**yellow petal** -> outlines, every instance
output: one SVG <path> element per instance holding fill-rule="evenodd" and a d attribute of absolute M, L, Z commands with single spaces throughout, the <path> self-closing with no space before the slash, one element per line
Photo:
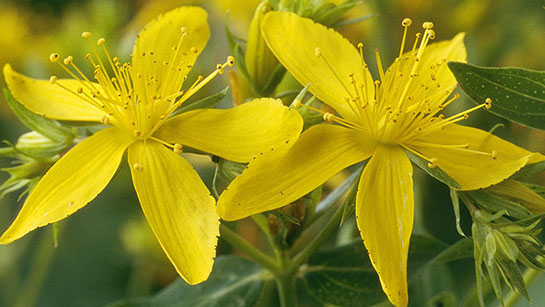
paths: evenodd
<path fill-rule="evenodd" d="M 191 69 L 198 56 L 206 45 L 210 35 L 210 31 L 207 22 L 207 13 L 202 8 L 186 6 L 169 11 L 147 24 L 138 36 L 132 57 L 132 64 L 136 73 L 140 73 L 147 78 L 153 77 L 158 93 L 165 97 L 180 90 L 185 77 Z M 183 38 L 182 28 L 186 34 Z"/>
<path fill-rule="evenodd" d="M 284 106 L 281 101 L 270 98 L 260 98 L 231 109 L 226 110 L 210 109 L 201 109 L 183 113 L 168 120 L 157 132 L 154 136 L 171 143 L 178 143 L 211 153 L 236 162 L 248 162 L 257 154 L 287 142 L 294 141 L 299 135 L 302 129 L 303 121 L 299 113 Z"/>
<path fill-rule="evenodd" d="M 213 260 L 219 232 L 219 219 L 215 211 L 215 201 L 198 175 L 192 167 L 186 160 L 157 142 L 149 141 L 148 143 L 138 142 L 129 147 L 129 160 L 134 186 L 144 213 L 152 230 L 166 254 L 182 278 L 190 284 L 195 284 L 206 280 L 212 270 Z"/>
<path fill-rule="evenodd" d="M 474 128 L 451 124 L 440 130 L 420 138 L 414 141 L 432 144 L 427 146 L 410 146 L 429 158 L 436 158 L 438 167 L 459 183 L 463 190 L 472 190 L 486 187 L 500 182 L 507 178 L 527 164 L 545 160 L 545 156 L 537 153 L 533 153 L 526 150 L 484 131 Z M 447 147 L 441 145 L 463 145 L 469 143 L 468 149 Z M 493 159 L 493 151 L 495 156 Z"/>
<path fill-rule="evenodd" d="M 362 137 L 360 132 L 334 125 L 323 124 L 308 128 L 292 146 L 283 146 L 274 150 L 270 150 L 252 160 L 245 171 L 233 181 L 229 187 L 223 192 L 218 202 L 218 213 L 223 220 L 237 220 L 258 213 L 278 208 L 298 199 L 308 193 L 344 168 L 368 158 L 373 149 L 374 145 L 370 139 Z"/>
<path fill-rule="evenodd" d="M 366 84 L 367 98 L 373 100 L 374 94 L 373 80 L 367 68 L 363 69 L 364 63 L 357 50 L 349 41 L 333 30 L 316 23 L 309 19 L 300 17 L 292 13 L 280 12 L 271 12 L 266 15 L 262 24 L 262 33 L 267 43 L 277 58 L 298 81 L 304 86 L 311 82 L 310 90 L 321 100 L 335 109 L 343 118 L 356 121 L 359 117 L 345 100 L 356 96 L 349 74 L 353 74 L 358 85 Z M 315 55 L 318 47 L 320 56 Z"/>
<path fill-rule="evenodd" d="M 74 93 L 71 93 L 57 85 L 50 84 L 50 81 L 33 79 L 18 73 L 13 70 L 9 64 L 6 64 L 3 69 L 6 82 L 10 91 L 15 98 L 26 107 L 33 112 L 52 119 L 72 121 L 100 121 L 105 114 L 104 112 L 96 108 Z M 68 88 L 74 92 L 77 92 L 78 88 L 82 88 L 82 84 L 78 81 L 68 79 L 56 80 L 56 82 Z"/>
<path fill-rule="evenodd" d="M 407 277 L 407 261 L 410 236 L 413 228 L 414 202 L 412 174 L 412 166 L 407 156 L 401 148 L 380 146 L 365 167 L 360 180 L 356 200 L 356 214 L 357 224 L 373 265 L 378 274 L 383 289 L 392 304 L 399 307 L 407 306 L 408 302 Z"/>
<path fill-rule="evenodd" d="M 69 151 L 55 163 L 44 176 L 29 196 L 16 219 L 6 232 L 0 238 L 0 244 L 7 244 L 23 236 L 36 228 L 56 222 L 74 213 L 96 197 L 104 188 L 115 174 L 125 150 L 135 139 L 116 128 L 109 128 L 100 131 L 84 140 Z"/>
<path fill-rule="evenodd" d="M 403 55 L 400 59 L 395 61 L 385 74 L 385 82 L 381 89 L 379 96 L 390 97 L 396 97 L 391 99 L 399 99 L 402 93 L 405 89 L 405 85 L 411 80 L 405 98 L 412 97 L 406 102 L 419 102 L 425 99 L 429 99 L 429 104 L 434 105 L 444 102 L 444 100 L 453 89 L 457 82 L 447 66 L 447 61 L 453 61 L 466 62 L 466 50 L 463 41 L 465 34 L 460 32 L 452 39 L 431 44 L 426 47 L 418 64 L 418 68 L 415 74 L 411 77 L 413 66 L 415 52 L 409 52 Z M 443 95 L 440 94 L 448 89 L 447 93 Z M 395 86 L 400 84 L 403 86 Z"/>

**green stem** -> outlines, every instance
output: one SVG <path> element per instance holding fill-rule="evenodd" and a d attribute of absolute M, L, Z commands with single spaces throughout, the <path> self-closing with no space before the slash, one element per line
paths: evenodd
<path fill-rule="evenodd" d="M 296 272 L 300 266 L 306 262 L 314 252 L 323 242 L 329 238 L 334 231 L 338 228 L 343 215 L 345 204 L 339 205 L 334 214 L 324 227 L 323 230 L 319 232 L 315 238 L 294 257 L 289 265 L 288 270 L 290 272 Z"/>
<path fill-rule="evenodd" d="M 48 232 L 41 234 L 34 256 L 33 262 L 31 265 L 30 274 L 23 288 L 19 293 L 24 293 L 24 295 L 20 295 L 13 306 L 19 307 L 28 306 L 35 306 L 39 295 L 44 283 L 46 280 L 49 268 L 54 258 L 54 254 L 55 250 L 54 241 Z"/>
<path fill-rule="evenodd" d="M 533 269 L 528 268 L 525 272 L 524 271 L 523 277 L 525 285 L 528 287 L 533 283 L 541 272 Z M 510 290 L 510 291 L 504 302 L 506 307 L 510 307 L 515 305 L 522 297 L 520 293 L 516 291 Z"/>
<path fill-rule="evenodd" d="M 280 303 L 281 307 L 296 307 L 297 305 L 296 283 L 295 274 L 291 273 L 292 274 L 278 275 L 275 278 L 278 290 Z"/>
<path fill-rule="evenodd" d="M 227 241 L 230 245 L 242 252 L 253 260 L 261 265 L 276 275 L 281 274 L 280 269 L 277 263 L 268 256 L 263 253 L 254 247 L 241 237 L 235 232 L 223 224 L 221 224 L 220 229 L 221 237 Z"/>

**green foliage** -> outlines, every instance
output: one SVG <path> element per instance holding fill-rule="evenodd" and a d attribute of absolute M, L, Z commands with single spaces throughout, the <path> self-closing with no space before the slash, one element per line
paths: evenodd
<path fill-rule="evenodd" d="M 489 111 L 497 115 L 524 125 L 540 129 L 545 129 L 545 72 L 530 70 L 519 68 L 490 68 L 455 62 L 449 62 L 448 65 L 455 76 L 462 89 L 472 98 L 475 103 L 480 104 L 484 102 L 486 98 L 492 98 L 492 107 Z"/>
<path fill-rule="evenodd" d="M 10 108 L 21 122 L 28 128 L 33 131 L 35 131 L 44 136 L 57 143 L 66 144 L 71 143 L 74 137 L 74 134 L 72 130 L 62 125 L 58 122 L 54 120 L 48 119 L 30 111 L 16 100 L 7 89 L 4 89 L 4 95 Z"/>
<path fill-rule="evenodd" d="M 343 306 L 370 306 L 386 300 L 377 275 L 368 257 L 362 242 L 359 238 L 349 244 L 314 254 L 310 259 L 308 266 L 303 269 L 301 277 L 305 282 L 308 290 L 319 302 Z M 468 242 L 472 240 L 465 240 L 450 247 L 441 241 L 426 236 L 412 235 L 409 254 L 409 277 L 414 276 L 426 265 L 451 261 L 471 257 L 472 249 L 468 249 Z"/>
<path fill-rule="evenodd" d="M 444 172 L 438 167 L 430 168 L 428 165 L 428 161 L 420 157 L 409 151 L 406 152 L 410 160 L 431 176 L 440 181 L 444 183 L 448 186 L 456 189 L 460 189 L 461 185 L 457 182 L 454 179 Z"/>
<path fill-rule="evenodd" d="M 116 302 L 107 306 L 111 307 L 142 307 L 153 306 L 158 307 L 162 306 L 169 307 L 198 307 L 251 306 L 255 304 L 259 296 L 263 281 L 271 277 L 261 267 L 250 261 L 234 256 L 221 256 L 216 259 L 213 270 L 208 280 L 198 285 L 191 286 L 184 281 L 179 279 L 157 294 L 150 297 L 137 299 L 130 299 Z"/>
<path fill-rule="evenodd" d="M 172 116 L 193 110 L 198 109 L 211 108 L 215 107 L 218 103 L 226 97 L 230 86 L 228 86 L 221 91 L 201 99 L 196 101 L 184 104 L 177 110 L 173 112 Z"/>

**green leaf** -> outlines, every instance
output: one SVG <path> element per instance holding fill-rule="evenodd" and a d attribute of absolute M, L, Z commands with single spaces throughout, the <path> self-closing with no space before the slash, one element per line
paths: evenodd
<path fill-rule="evenodd" d="M 514 174 L 512 176 L 513 179 L 517 179 L 527 177 L 545 171 L 545 161 L 542 161 L 537 163 L 529 164 L 525 166 Z"/>
<path fill-rule="evenodd" d="M 545 129 L 545 72 L 530 70 L 519 68 L 494 68 L 482 67 L 456 62 L 449 62 L 448 65 L 455 76 L 462 89 L 478 104 L 483 103 L 487 97 L 492 99 L 492 107 L 489 111 L 497 115 L 524 125 L 540 129 Z"/>
<path fill-rule="evenodd" d="M 452 201 L 454 213 L 455 215 L 455 222 L 457 231 L 461 236 L 466 237 L 466 235 L 465 234 L 461 228 L 460 221 L 461 221 L 460 214 L 459 198 L 456 190 L 450 188 L 450 196 Z"/>
<path fill-rule="evenodd" d="M 229 89 L 229 85 L 226 88 L 216 93 L 206 97 L 197 101 L 182 105 L 179 109 L 173 112 L 172 116 L 193 110 L 198 109 L 212 108 L 219 103 L 222 99 L 226 97 Z"/>
<path fill-rule="evenodd" d="M 239 163 L 228 160 L 221 158 L 220 158 L 218 162 L 218 174 L 229 183 L 233 180 L 243 172 L 247 165 L 248 164 Z"/>
<path fill-rule="evenodd" d="M 35 131 L 48 138 L 54 141 L 65 144 L 71 143 L 74 137 L 71 129 L 63 126 L 58 122 L 54 120 L 48 119 L 30 111 L 16 100 L 7 89 L 4 89 L 4 95 L 10 108 L 22 123 L 31 130 Z"/>
<path fill-rule="evenodd" d="M 304 280 L 310 294 L 320 301 L 324 303 L 342 306 L 371 306 L 387 299 L 379 282 L 378 276 L 369 260 L 361 239 L 357 239 L 352 243 L 314 254 L 310 259 L 307 267 L 303 269 L 300 277 Z M 417 235 L 412 235 L 409 253 L 409 277 L 413 276 L 425 265 L 447 248 L 446 244 L 436 239 Z"/>
<path fill-rule="evenodd" d="M 253 306 L 256 302 L 259 296 L 263 281 L 273 276 L 267 275 L 262 267 L 250 261 L 234 256 L 221 256 L 216 258 L 213 270 L 208 280 L 200 284 L 192 286 L 179 279 L 157 294 L 147 298 L 123 300 L 107 305 L 110 307 L 146 307 L 150 306 L 159 307 L 165 306 L 166 307 L 198 307 Z"/>
<path fill-rule="evenodd" d="M 464 192 L 478 204 L 482 208 L 492 213 L 497 213 L 503 210 L 507 211 L 508 215 L 514 218 L 519 219 L 524 219 L 529 217 L 532 215 L 527 208 L 517 203 L 504 198 L 500 197 L 485 190 L 476 190 L 472 191 Z"/>
<path fill-rule="evenodd" d="M 461 189 L 461 185 L 451 177 L 440 169 L 439 167 L 431 168 L 428 165 L 428 161 L 416 155 L 409 151 L 406 151 L 410 160 L 418 166 L 427 173 L 436 179 L 444 183 L 448 186 L 457 189 Z"/>
<path fill-rule="evenodd" d="M 468 259 L 473 258 L 474 254 L 474 244 L 472 238 L 465 238 L 458 241 L 444 250 L 438 255 L 433 259 L 433 263 L 443 263 L 457 260 Z"/>

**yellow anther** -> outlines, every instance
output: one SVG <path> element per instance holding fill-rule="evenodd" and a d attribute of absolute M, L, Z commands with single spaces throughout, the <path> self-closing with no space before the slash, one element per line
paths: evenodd
<path fill-rule="evenodd" d="M 426 29 L 432 29 L 434 26 L 433 22 L 424 22 L 423 24 L 423 28 Z"/>
<path fill-rule="evenodd" d="M 49 56 L 50 61 L 54 63 L 55 62 L 57 62 L 59 58 L 59 54 L 57 53 L 51 53 L 50 58 Z"/>
<path fill-rule="evenodd" d="M 173 149 L 174 153 L 178 154 L 182 153 L 182 145 L 178 143 L 176 143 L 175 145 L 174 143 Z"/>
<path fill-rule="evenodd" d="M 113 77 L 109 80 L 113 83 L 116 83 L 117 81 L 118 80 L 114 77 Z"/>
<path fill-rule="evenodd" d="M 315 55 L 316 57 L 320 57 L 321 55 L 321 50 L 318 46 L 315 50 Z"/>
<path fill-rule="evenodd" d="M 224 69 L 223 65 L 219 64 L 217 64 L 216 68 L 219 74 L 223 74 L 224 73 Z"/>
<path fill-rule="evenodd" d="M 360 49 L 363 48 L 363 43 L 359 42 L 357 46 L 359 50 Z"/>
<path fill-rule="evenodd" d="M 134 163 L 133 166 L 134 170 L 138 171 L 142 171 L 143 170 L 143 166 L 142 165 L 138 163 Z"/>
<path fill-rule="evenodd" d="M 133 133 L 135 137 L 139 137 L 141 134 L 142 133 L 138 130 L 134 130 Z"/>
<path fill-rule="evenodd" d="M 492 100 L 490 98 L 486 98 L 485 103 L 485 107 L 486 109 L 490 109 L 492 106 Z"/>
<path fill-rule="evenodd" d="M 299 99 L 294 99 L 294 101 L 292 103 L 292 107 L 296 109 L 299 109 L 297 108 L 301 107 L 302 101 Z"/>
<path fill-rule="evenodd" d="M 330 122 L 333 121 L 333 114 L 329 113 L 328 114 L 327 112 L 323 114 L 323 120 Z"/>
<path fill-rule="evenodd" d="M 469 114 L 464 114 L 463 118 L 466 119 L 468 119 L 469 118 Z"/>
<path fill-rule="evenodd" d="M 231 67 L 235 64 L 235 58 L 232 56 L 228 56 L 227 58 L 227 62 L 230 68 Z"/>
<path fill-rule="evenodd" d="M 53 76 L 50 77 L 49 82 L 53 85 L 56 83 L 57 79 L 57 77 L 53 75 Z"/>
<path fill-rule="evenodd" d="M 86 59 L 90 59 L 91 58 L 91 54 L 89 53 L 88 52 L 85 56 Z"/>
<path fill-rule="evenodd" d="M 429 31 L 428 29 L 428 32 L 430 39 L 435 39 L 436 35 L 434 30 L 430 29 Z"/>
<path fill-rule="evenodd" d="M 82 38 L 88 39 L 92 37 L 92 34 L 89 32 L 83 32 L 82 34 Z"/>
<path fill-rule="evenodd" d="M 109 117 L 105 115 L 106 116 L 103 116 L 101 121 L 104 125 L 108 125 L 110 122 Z"/>
<path fill-rule="evenodd" d="M 437 165 L 437 159 L 435 158 L 431 158 L 428 163 L 428 167 L 431 168 L 435 168 Z"/>
<path fill-rule="evenodd" d="M 66 57 L 63 61 L 63 63 L 66 65 L 70 65 L 73 61 L 73 57 L 71 56 Z"/>
<path fill-rule="evenodd" d="M 187 32 L 187 28 L 185 27 L 181 27 L 181 32 L 184 34 L 188 33 Z"/>
<path fill-rule="evenodd" d="M 375 80 L 374 84 L 376 85 L 374 86 L 378 86 L 376 87 L 380 86 L 381 83 L 380 80 Z"/>
<path fill-rule="evenodd" d="M 102 46 L 106 41 L 104 38 L 100 38 L 97 42 L 98 47 L 99 46 Z"/>
<path fill-rule="evenodd" d="M 497 157 L 497 151 L 493 150 L 492 149 L 491 155 L 493 160 L 494 158 L 494 161 Z"/>
<path fill-rule="evenodd" d="M 191 50 L 191 52 L 196 53 L 198 53 L 198 49 L 196 47 L 192 47 Z"/>
<path fill-rule="evenodd" d="M 81 87 L 80 87 L 77 89 L 77 93 L 80 94 L 84 93 L 83 92 L 83 88 Z"/>
<path fill-rule="evenodd" d="M 411 26 L 412 22 L 413 21 L 409 18 L 405 18 L 404 20 L 403 18 L 402 25 L 402 26 L 407 27 Z"/>

